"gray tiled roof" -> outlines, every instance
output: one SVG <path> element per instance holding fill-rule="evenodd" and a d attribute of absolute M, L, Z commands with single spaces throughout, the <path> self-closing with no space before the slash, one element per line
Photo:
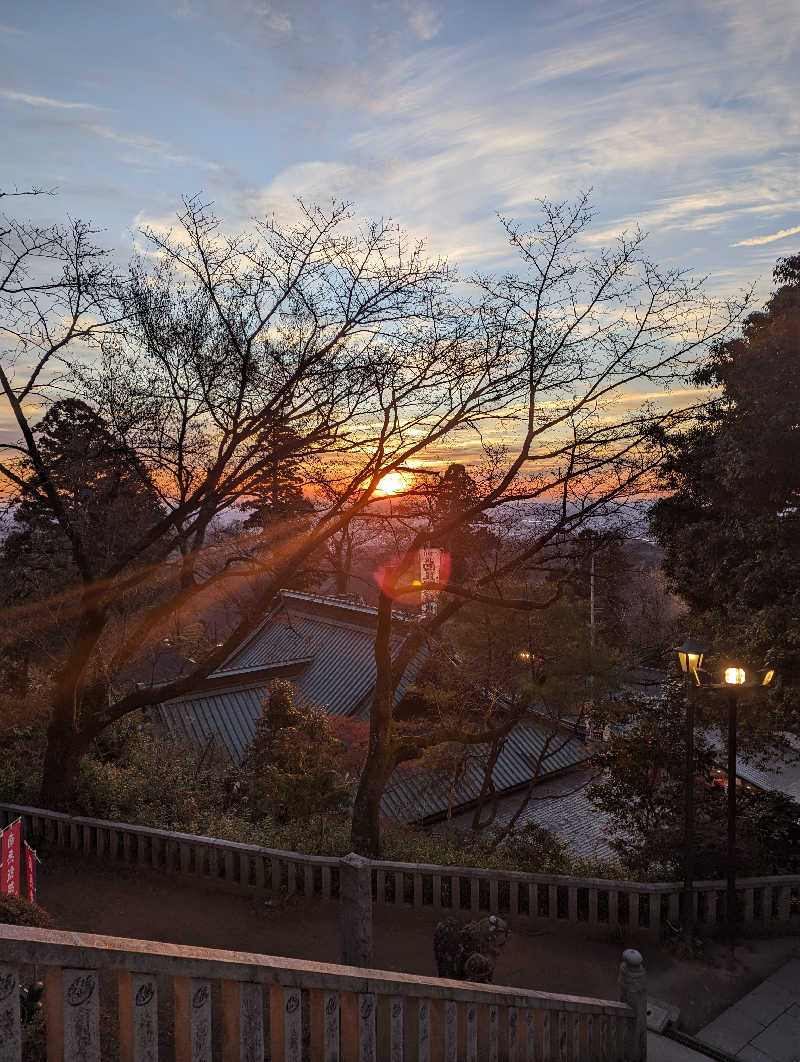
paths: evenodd
<path fill-rule="evenodd" d="M 180 732 L 194 742 L 201 742 L 211 733 L 216 733 L 232 760 L 239 761 L 254 732 L 254 725 L 270 680 L 265 668 L 281 669 L 282 676 L 294 683 L 302 700 L 324 709 L 331 715 L 354 715 L 362 719 L 368 715 L 369 697 L 375 681 L 374 645 L 376 609 L 284 590 L 277 604 L 248 640 L 212 675 L 204 689 L 158 706 L 157 715 L 170 732 Z M 425 655 L 421 651 L 409 666 L 394 696 L 397 704 L 420 672 Z M 409 630 L 407 621 L 396 619 L 391 647 L 395 653 Z"/>
<path fill-rule="evenodd" d="M 262 683 L 257 685 L 241 686 L 191 695 L 162 703 L 158 709 L 161 722 L 172 733 L 178 733 L 200 746 L 212 733 L 216 735 L 231 759 L 237 762 L 241 759 L 245 748 L 252 738 L 267 685 Z"/>
<path fill-rule="evenodd" d="M 533 822 L 550 831 L 564 843 L 572 856 L 589 859 L 612 859 L 615 854 L 610 844 L 611 818 L 597 808 L 588 798 L 586 789 L 595 776 L 589 768 L 578 768 L 539 782 L 534 790 L 533 797 L 517 822 L 517 828 Z M 499 798 L 494 823 L 498 827 L 506 824 L 518 808 L 522 794 L 506 794 Z M 468 829 L 471 823 L 471 812 L 454 816 L 453 825 Z"/>
<path fill-rule="evenodd" d="M 198 745 L 215 733 L 231 759 L 238 763 L 251 739 L 271 675 L 277 671 L 294 683 L 301 698 L 333 714 L 368 717 L 369 697 L 375 681 L 374 644 L 376 609 L 284 590 L 277 605 L 244 644 L 230 656 L 202 690 L 162 704 L 157 711 L 162 722 L 171 732 L 179 732 Z M 590 751 L 581 737 L 559 723 L 553 737 L 553 721 L 543 718 L 541 708 L 512 730 L 498 758 L 492 778 L 499 792 L 525 784 L 534 772 L 541 756 L 543 775 L 561 772 L 585 761 Z M 384 814 L 403 822 L 444 816 L 448 805 L 448 785 L 441 775 L 431 772 L 397 769 L 382 803 Z M 478 797 L 483 777 L 479 763 L 472 763 L 455 793 L 454 807 L 462 807 Z M 418 653 L 394 696 L 397 704 L 422 667 L 425 652 Z M 392 648 L 396 653 L 409 629 L 408 622 L 399 616 L 394 626 Z M 477 760 L 489 749 L 477 745 L 471 750 Z"/>
<path fill-rule="evenodd" d="M 800 802 L 800 763 L 774 760 L 757 767 L 737 756 L 736 773 L 739 778 L 762 790 L 781 792 L 795 800 Z M 719 731 L 708 729 L 704 735 L 715 751 L 717 763 L 724 768 L 727 763 L 722 737 Z"/>
<path fill-rule="evenodd" d="M 540 756 L 542 760 L 540 770 L 542 775 L 564 770 L 586 760 L 590 754 L 586 743 L 577 735 L 560 726 L 554 734 L 552 725 L 537 717 L 530 716 L 510 733 L 498 758 L 492 776 L 495 789 L 501 791 L 514 788 L 526 783 L 536 771 Z M 395 770 L 381 804 L 384 814 L 399 821 L 418 821 L 446 814 L 449 797 L 448 780 L 442 774 L 411 767 Z M 453 795 L 453 807 L 460 807 L 478 798 L 483 780 L 482 764 L 488 751 L 488 745 L 477 745 L 472 748 L 473 757 Z"/>
<path fill-rule="evenodd" d="M 222 666 L 214 677 L 244 668 L 257 667 L 273 661 L 289 662 L 311 657 L 311 661 L 294 679 L 303 698 L 332 715 L 359 715 L 375 681 L 374 640 L 377 613 L 375 609 L 283 589 L 278 604 L 251 637 Z M 418 674 L 422 661 L 421 654 L 407 671 L 396 697 L 398 702 Z M 407 622 L 397 617 L 393 625 L 392 650 L 396 652 L 408 632 Z"/>

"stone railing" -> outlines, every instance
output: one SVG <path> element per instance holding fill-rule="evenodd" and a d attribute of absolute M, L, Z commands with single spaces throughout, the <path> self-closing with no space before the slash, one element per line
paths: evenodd
<path fill-rule="evenodd" d="M 38 1031 L 33 1025 L 20 1028 L 19 985 L 34 965 L 43 979 L 47 1062 L 98 1062 L 101 1056 L 127 1062 L 152 1062 L 158 1057 L 173 1057 L 178 1062 L 264 1060 L 267 1045 L 272 1062 L 505 1062 L 572 1060 L 576 1062 L 644 1062 L 646 1055 L 646 986 L 639 952 L 625 952 L 618 979 L 623 1003 L 243 953 L 85 934 L 0 925 L 0 1060 L 22 1062 L 22 1039 Z"/>
<path fill-rule="evenodd" d="M 373 861 L 372 886 L 374 903 L 439 913 L 500 914 L 541 926 L 573 924 L 597 929 L 618 929 L 660 936 L 667 922 L 678 923 L 681 883 L 647 883 L 469 868 Z M 35 846 L 40 840 L 49 846 L 175 874 L 228 891 L 267 895 L 276 900 L 292 896 L 311 901 L 339 901 L 340 859 L 306 855 L 204 837 L 73 816 L 39 809 L 0 803 L 0 826 L 22 816 L 25 836 Z M 800 875 L 738 879 L 739 927 L 756 931 L 790 931 L 800 927 Z M 693 899 L 697 929 L 710 932 L 725 925 L 725 881 L 701 881 L 694 884 Z"/>

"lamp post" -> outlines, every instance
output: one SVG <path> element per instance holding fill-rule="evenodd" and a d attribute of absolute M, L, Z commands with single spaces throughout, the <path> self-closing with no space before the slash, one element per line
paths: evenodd
<path fill-rule="evenodd" d="M 736 768 L 737 752 L 737 712 L 739 691 L 744 688 L 769 687 L 774 677 L 774 670 L 770 669 L 763 673 L 763 677 L 750 680 L 743 668 L 736 666 L 725 667 L 724 676 L 724 684 L 728 691 L 728 751 L 727 774 L 727 866 L 726 899 L 727 926 L 731 955 L 733 955 L 737 922 L 736 885 L 736 800 L 737 778 Z"/>
<path fill-rule="evenodd" d="M 694 758 L 694 735 L 695 691 L 700 682 L 698 671 L 702 663 L 705 650 L 694 638 L 689 637 L 677 650 L 686 685 L 685 787 L 684 798 L 684 880 L 682 922 L 684 937 L 687 941 L 691 940 L 694 917 L 693 891 L 695 846 L 694 833 L 694 793 L 695 781 Z"/>
<path fill-rule="evenodd" d="M 729 946 L 733 952 L 735 938 L 736 922 L 736 795 L 737 719 L 738 690 L 744 684 L 746 677 L 744 670 L 737 667 L 725 668 L 724 678 L 728 688 L 728 752 L 727 775 L 727 870 L 726 905 Z"/>
<path fill-rule="evenodd" d="M 745 688 L 770 687 L 775 675 L 774 668 L 757 673 L 755 678 L 749 678 L 745 670 L 737 665 L 724 668 L 724 683 L 701 683 L 699 672 L 705 651 L 697 641 L 690 637 L 677 651 L 686 682 L 687 699 L 685 792 L 683 925 L 685 938 L 690 941 L 693 920 L 694 835 L 694 701 L 697 687 L 703 685 L 707 688 L 728 690 L 727 835 L 726 918 L 730 949 L 733 953 L 737 921 L 736 892 L 736 804 L 737 712 L 739 691 Z"/>

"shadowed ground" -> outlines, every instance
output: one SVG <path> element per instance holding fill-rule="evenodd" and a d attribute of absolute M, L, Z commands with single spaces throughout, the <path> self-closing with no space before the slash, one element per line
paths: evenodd
<path fill-rule="evenodd" d="M 332 962 L 339 962 L 338 908 L 334 903 L 307 907 L 300 902 L 274 906 L 262 900 L 219 892 L 150 871 L 101 864 L 55 853 L 47 858 L 39 875 L 40 901 L 63 928 L 135 938 L 232 949 Z M 709 945 L 706 962 L 679 960 L 668 949 L 641 938 L 592 938 L 578 930 L 564 926 L 555 931 L 536 931 L 511 918 L 512 935 L 496 965 L 495 983 L 572 994 L 617 999 L 616 974 L 623 947 L 636 945 L 643 953 L 648 973 L 648 994 L 680 1007 L 682 1028 L 694 1033 L 793 956 L 799 942 L 797 937 L 746 940 L 737 950 L 738 968 L 733 974 L 724 968 L 724 945 Z M 431 940 L 438 916 L 391 908 L 375 908 L 375 968 L 436 976 Z"/>

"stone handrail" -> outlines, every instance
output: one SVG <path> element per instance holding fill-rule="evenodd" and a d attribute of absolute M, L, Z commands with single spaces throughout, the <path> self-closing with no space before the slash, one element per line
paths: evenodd
<path fill-rule="evenodd" d="M 372 885 L 375 904 L 476 916 L 486 912 L 512 916 L 541 926 L 573 924 L 612 930 L 619 928 L 660 936 L 667 921 L 677 925 L 682 883 L 650 883 L 384 861 L 372 861 Z M 26 837 L 35 846 L 40 840 L 51 846 L 175 874 L 228 891 L 270 896 L 277 901 L 291 896 L 311 901 L 338 901 L 340 859 L 287 852 L 270 848 L 0 803 L 0 826 L 21 816 Z M 800 926 L 800 875 L 738 878 L 739 925 L 746 930 L 790 930 Z M 693 890 L 694 922 L 701 932 L 725 926 L 725 881 L 697 881 Z"/>
<path fill-rule="evenodd" d="M 0 925 L 0 1058 L 5 1062 L 22 1062 L 19 988 L 35 965 L 43 979 L 48 1062 L 98 1062 L 102 1054 L 125 1062 L 154 1062 L 159 1045 L 173 1041 L 175 1062 L 263 1060 L 267 1044 L 272 1062 L 389 1062 L 529 1062 L 555 1059 L 582 1062 L 645 1062 L 646 988 L 640 954 L 626 951 L 620 969 L 620 990 L 627 1003 L 441 979 L 253 954 L 86 934 Z M 108 1014 L 119 1013 L 115 1028 L 109 1028 Z"/>

